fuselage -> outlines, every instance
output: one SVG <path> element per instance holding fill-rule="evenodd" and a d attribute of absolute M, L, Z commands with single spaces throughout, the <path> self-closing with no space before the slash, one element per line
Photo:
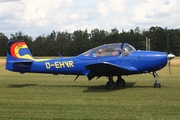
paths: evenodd
<path fill-rule="evenodd" d="M 137 70 L 127 73 L 119 73 L 122 75 L 126 75 L 144 73 L 151 72 L 159 70 L 166 66 L 167 62 L 167 54 L 163 52 L 142 51 L 134 51 L 134 52 L 127 56 L 110 56 L 100 57 L 102 56 L 91 58 L 84 58 L 81 56 L 70 57 L 64 58 L 59 58 L 42 61 L 37 62 L 35 61 L 25 67 L 25 65 L 21 65 L 20 62 L 13 71 L 25 73 L 23 72 L 43 73 L 58 74 L 84 75 L 87 75 L 89 71 L 85 69 L 85 66 L 96 63 L 105 62 L 111 63 L 124 68 L 129 67 L 136 68 Z"/>
<path fill-rule="evenodd" d="M 126 75 L 143 73 L 152 72 L 162 69 L 167 63 L 168 58 L 167 57 L 167 53 L 163 52 L 151 51 L 136 51 L 134 47 L 126 43 L 122 44 L 122 43 L 107 44 L 100 46 L 97 47 L 87 51 L 77 56 L 73 57 L 58 58 L 52 59 L 34 59 L 27 48 L 27 47 L 24 42 L 18 42 L 20 43 L 15 43 L 10 46 L 10 50 L 7 54 L 7 56 L 6 69 L 12 71 L 23 73 L 27 72 L 38 73 L 60 74 L 81 75 L 87 75 L 90 71 L 85 66 L 102 63 L 105 64 L 111 64 L 111 66 L 114 66 L 120 68 L 118 69 L 123 69 L 120 73 L 114 72 L 113 75 Z M 101 75 L 109 75 L 106 73 L 101 73 Z M 96 75 L 96 72 L 92 74 Z M 12 47 L 14 46 L 19 46 L 17 47 Z M 16 52 L 12 52 L 15 51 L 16 49 Z"/>

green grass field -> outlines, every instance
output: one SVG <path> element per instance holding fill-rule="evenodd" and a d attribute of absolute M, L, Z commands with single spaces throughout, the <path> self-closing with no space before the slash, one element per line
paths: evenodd
<path fill-rule="evenodd" d="M 153 88 L 154 80 L 152 75 L 148 74 L 128 76 L 123 77 L 126 81 L 126 87 L 119 87 L 115 90 L 107 90 L 105 86 L 107 78 L 103 77 L 98 80 L 94 79 L 90 82 L 86 77 L 80 76 L 74 83 L 73 81 L 76 76 L 70 76 L 60 75 L 56 76 L 44 74 L 32 74 L 28 73 L 24 74 L 15 73 L 4 70 L 4 65 L 0 65 L 0 119 L 15 120 L 38 119 L 36 120 L 67 119 L 79 119 L 77 120 L 86 119 L 103 119 L 114 120 L 112 119 L 142 120 L 146 119 L 151 120 L 170 120 L 180 120 L 180 77 L 179 70 L 180 72 L 180 67 L 172 66 L 172 75 L 169 75 L 167 67 L 158 72 L 160 79 L 159 81 L 163 87 L 159 88 Z"/>

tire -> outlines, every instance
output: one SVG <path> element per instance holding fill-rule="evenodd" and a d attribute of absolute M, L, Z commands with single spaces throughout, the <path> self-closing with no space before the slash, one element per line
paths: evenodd
<path fill-rule="evenodd" d="M 123 79 L 119 79 L 116 81 L 116 85 L 119 86 L 125 86 L 125 80 Z"/>
<path fill-rule="evenodd" d="M 154 86 L 154 88 L 160 88 L 161 86 L 161 84 L 159 83 L 155 83 Z"/>
<path fill-rule="evenodd" d="M 106 88 L 110 90 L 115 89 L 116 89 L 116 83 L 113 81 L 112 83 L 108 82 L 107 81 Z"/>

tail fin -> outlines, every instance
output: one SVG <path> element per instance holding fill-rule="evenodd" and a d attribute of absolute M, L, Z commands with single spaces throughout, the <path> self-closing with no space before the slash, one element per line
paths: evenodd
<path fill-rule="evenodd" d="M 16 71 L 25 71 L 29 70 L 30 67 L 34 59 L 25 42 L 24 41 L 10 40 L 8 42 L 8 50 L 6 60 L 6 68 L 7 70 Z"/>
<path fill-rule="evenodd" d="M 23 41 L 9 40 L 8 43 L 8 50 L 7 57 L 7 61 L 16 60 L 24 59 L 33 60 L 33 57 L 27 46 L 25 42 Z"/>

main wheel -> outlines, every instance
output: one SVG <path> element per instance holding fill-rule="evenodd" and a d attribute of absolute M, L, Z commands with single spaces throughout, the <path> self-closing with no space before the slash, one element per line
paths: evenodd
<path fill-rule="evenodd" d="M 116 83 L 114 81 L 110 82 L 108 81 L 106 85 L 106 88 L 109 89 L 115 89 L 116 87 Z"/>
<path fill-rule="evenodd" d="M 119 86 L 125 86 L 125 80 L 123 79 L 119 79 L 116 81 L 116 85 Z"/>
<path fill-rule="evenodd" d="M 155 83 L 154 86 L 154 88 L 160 88 L 161 86 L 161 84 L 159 83 Z"/>

